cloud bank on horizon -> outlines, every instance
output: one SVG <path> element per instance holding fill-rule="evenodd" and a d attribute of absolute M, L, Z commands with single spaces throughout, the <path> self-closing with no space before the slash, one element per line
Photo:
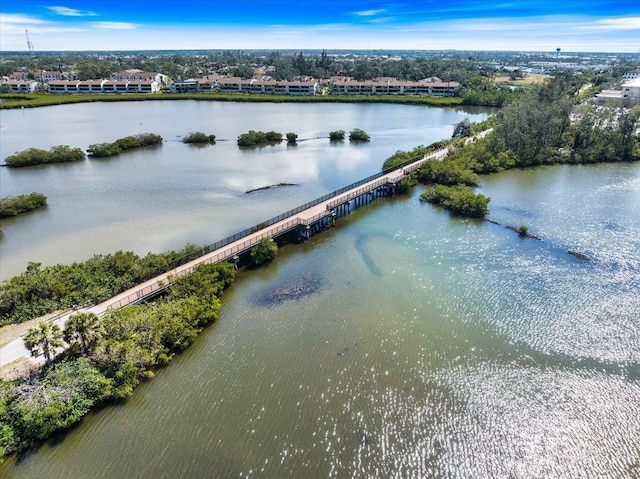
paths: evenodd
<path fill-rule="evenodd" d="M 451 0 L 447 3 L 430 0 L 390 2 L 367 0 L 329 0 L 307 3 L 290 0 L 249 0 L 242 3 L 193 0 L 185 3 L 163 0 L 133 6 L 131 2 L 114 1 L 36 0 L 3 0 L 0 6 L 0 51 L 27 51 L 26 30 L 36 51 L 116 50 L 231 49 L 321 49 L 501 50 L 554 51 L 558 46 L 564 51 L 621 52 L 640 53 L 640 8 L 627 0 L 584 0 L 577 5 L 575 0 L 519 0 L 515 1 Z"/>

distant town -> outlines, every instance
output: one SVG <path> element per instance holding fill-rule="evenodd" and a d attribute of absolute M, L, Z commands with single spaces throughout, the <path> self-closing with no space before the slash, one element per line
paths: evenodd
<path fill-rule="evenodd" d="M 570 73 L 586 76 L 591 94 L 600 102 L 620 102 L 627 104 L 640 95 L 640 57 L 632 54 L 605 54 L 563 53 L 559 49 L 547 53 L 431 51 L 427 52 L 397 51 L 384 52 L 340 51 L 270 52 L 262 51 L 238 52 L 225 51 L 221 52 L 79 52 L 7 53 L 0 54 L 0 93 L 99 94 L 120 94 L 205 93 L 315 96 L 320 95 L 355 96 L 410 96 L 459 97 L 464 99 L 464 103 L 501 106 L 512 92 L 525 85 L 554 75 Z"/>

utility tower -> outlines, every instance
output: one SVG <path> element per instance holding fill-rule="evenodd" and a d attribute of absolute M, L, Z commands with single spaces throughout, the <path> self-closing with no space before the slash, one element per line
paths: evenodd
<path fill-rule="evenodd" d="M 30 53 L 32 57 L 35 57 L 35 53 L 32 42 L 31 43 L 29 36 L 28 31 L 25 27 L 25 31 L 27 42 L 27 46 Z"/>

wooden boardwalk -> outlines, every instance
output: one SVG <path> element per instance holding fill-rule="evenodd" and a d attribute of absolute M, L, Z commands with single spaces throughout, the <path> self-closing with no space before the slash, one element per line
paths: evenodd
<path fill-rule="evenodd" d="M 394 185 L 401 180 L 410 172 L 418 169 L 425 162 L 432 159 L 443 159 L 448 153 L 448 147 L 431 153 L 412 163 L 396 170 L 389 172 L 367 182 L 354 187 L 279 221 L 205 254 L 202 256 L 125 291 L 99 304 L 87 309 L 100 315 L 110 309 L 123 307 L 140 301 L 159 292 L 170 283 L 172 277 L 178 277 L 193 272 L 196 267 L 201 264 L 212 264 L 232 260 L 236 256 L 249 250 L 256 245 L 264 238 L 273 238 L 296 228 L 307 228 L 327 217 L 335 216 L 335 207 L 347 204 L 351 201 L 387 185 Z"/>

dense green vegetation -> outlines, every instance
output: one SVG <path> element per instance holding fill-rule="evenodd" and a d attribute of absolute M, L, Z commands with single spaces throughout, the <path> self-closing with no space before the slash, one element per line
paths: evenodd
<path fill-rule="evenodd" d="M 476 217 L 485 216 L 489 198 L 474 194 L 470 187 L 478 184 L 478 175 L 498 172 L 515 167 L 528 167 L 546 164 L 632 161 L 640 159 L 638 131 L 640 115 L 640 105 L 633 105 L 629 108 L 597 106 L 590 104 L 577 104 L 576 93 L 582 84 L 573 76 L 558 76 L 541 85 L 534 85 L 517 100 L 504 107 L 495 117 L 478 126 L 462 121 L 454 129 L 454 140 L 416 149 L 410 152 L 398 151 L 384 162 L 383 170 L 397 168 L 431 150 L 448 144 L 449 154 L 442 160 L 429 160 L 418 170 L 417 178 L 420 182 L 433 186 L 421 196 L 426 200 L 443 206 L 459 214 Z M 487 127 L 495 128 L 493 132 L 469 142 L 464 139 Z"/>
<path fill-rule="evenodd" d="M 216 136 L 212 134 L 208 135 L 202 132 L 191 132 L 182 139 L 182 142 L 187 144 L 200 143 L 215 143 Z"/>
<path fill-rule="evenodd" d="M 365 142 L 370 141 L 370 137 L 364 130 L 357 128 L 356 128 L 352 130 L 351 131 L 349 135 L 349 140 L 353 142 Z"/>
<path fill-rule="evenodd" d="M 128 150 L 161 143 L 163 139 L 160 135 L 149 133 L 134 135 L 121 138 L 112 143 L 103 143 L 90 145 L 87 150 L 90 156 L 95 158 L 102 157 L 108 157 L 117 155 L 124 151 Z"/>
<path fill-rule="evenodd" d="M 640 159 L 639 145 L 637 132 L 640 115 L 640 105 L 632 108 L 623 110 L 612 108 L 606 108 L 594 109 L 582 106 L 576 112 L 579 120 L 573 124 L 563 139 L 570 150 L 567 160 L 570 163 L 586 163 L 624 161 L 632 161 Z"/>
<path fill-rule="evenodd" d="M 59 310 L 87 302 L 97 303 L 107 299 L 122 291 L 201 255 L 202 249 L 194 245 L 188 245 L 180 251 L 172 251 L 160 254 L 149 253 L 144 257 L 140 257 L 132 252 L 119 251 L 113 254 L 96 255 L 84 262 L 77 262 L 70 265 L 58 265 L 42 268 L 40 263 L 29 263 L 26 272 L 0 283 L 0 325 L 20 323 Z"/>
<path fill-rule="evenodd" d="M 386 159 L 382 166 L 382 171 L 387 171 L 399 168 L 405 164 L 416 160 L 431 152 L 436 151 L 445 147 L 450 143 L 447 141 L 438 141 L 426 147 L 421 145 L 408 152 L 400 150 L 396 151 L 392 156 Z"/>
<path fill-rule="evenodd" d="M 53 146 L 49 151 L 35 148 L 31 148 L 14 154 L 7 157 L 5 160 L 7 167 L 21 167 L 44 164 L 67 162 L 85 160 L 85 153 L 80 148 L 71 148 L 65 145 Z"/>
<path fill-rule="evenodd" d="M 240 135 L 237 140 L 237 144 L 242 147 L 263 145 L 272 144 L 278 143 L 282 141 L 282 134 L 274 131 L 270 131 L 266 132 L 250 130 L 249 132 Z"/>
<path fill-rule="evenodd" d="M 522 92 L 519 90 L 513 90 L 505 88 L 499 89 L 489 83 L 485 87 L 479 88 L 465 88 L 460 94 L 462 98 L 462 104 L 466 105 L 475 106 L 501 107 L 506 105 L 517 99 Z"/>
<path fill-rule="evenodd" d="M 342 141 L 345 139 L 346 133 L 344 130 L 334 130 L 329 133 L 330 142 L 331 141 Z"/>
<path fill-rule="evenodd" d="M 412 172 L 407 175 L 401 180 L 396 184 L 395 194 L 401 195 L 408 194 L 414 186 L 416 186 L 418 182 L 416 172 Z"/>
<path fill-rule="evenodd" d="M 277 257 L 278 247 L 275 241 L 269 238 L 262 238 L 258 244 L 251 249 L 250 255 L 253 266 L 260 266 L 264 264 L 268 263 Z"/>
<path fill-rule="evenodd" d="M 43 350 L 48 362 L 34 378 L 0 383 L 0 450 L 3 456 L 26 450 L 78 421 L 93 408 L 112 401 L 128 398 L 140 381 L 153 376 L 154 369 L 168 364 L 174 354 L 187 348 L 203 328 L 219 317 L 221 295 L 235 278 L 235 270 L 232 264 L 222 263 L 214 265 L 200 265 L 193 274 L 175 279 L 165 296 L 151 303 L 115 310 L 100 318 L 91 313 L 78 313 L 70 318 L 62 334 L 58 327 L 45 322 L 34 328 L 27 335 L 29 343 L 37 353 Z M 68 349 L 53 360 L 55 348 L 60 345 L 63 336 L 71 344 Z"/>
<path fill-rule="evenodd" d="M 305 96 L 264 94 L 206 93 L 169 93 L 153 94 L 131 93 L 120 95 L 98 94 L 72 94 L 66 95 L 42 93 L 34 93 L 30 94 L 0 94 L 0 109 L 31 108 L 75 103 L 98 102 L 178 100 L 252 102 L 282 103 L 286 102 L 309 103 L 382 103 L 409 104 L 437 106 L 456 106 L 463 104 L 463 99 L 458 97 L 402 96 L 365 96 L 325 95 Z"/>
<path fill-rule="evenodd" d="M 445 157 L 442 161 L 436 160 L 429 160 L 418 170 L 418 180 L 423 183 L 428 184 L 439 184 L 447 186 L 451 186 L 461 184 L 468 186 L 474 186 L 478 184 L 478 175 L 471 170 L 464 167 L 462 163 Z"/>
<path fill-rule="evenodd" d="M 483 218 L 488 212 L 488 208 L 489 198 L 481 194 L 476 194 L 471 187 L 464 185 L 458 184 L 451 186 L 436 184 L 421 194 L 421 198 L 437 205 L 441 205 L 459 215 L 477 218 Z"/>
<path fill-rule="evenodd" d="M 298 135 L 296 133 L 292 132 L 288 132 L 286 135 L 287 140 L 288 144 L 296 144 L 297 142 Z"/>
<path fill-rule="evenodd" d="M 0 199 L 0 218 L 12 217 L 38 208 L 47 204 L 47 199 L 45 195 L 33 191 L 32 193 L 27 195 L 11 196 Z"/>
<path fill-rule="evenodd" d="M 47 364 L 50 364 L 56 349 L 64 345 L 62 332 L 57 324 L 44 321 L 37 326 L 30 329 L 24 337 L 24 343 L 26 348 L 30 351 L 32 356 L 37 357 L 42 352 Z"/>
<path fill-rule="evenodd" d="M 515 167 L 525 167 L 545 164 L 623 161 L 633 161 L 640 158 L 637 132 L 640 108 L 637 104 L 626 108 L 617 105 L 599 106 L 588 103 L 577 104 L 577 93 L 582 83 L 578 77 L 568 76 L 549 80 L 545 84 L 532 87 L 517 101 L 503 108 L 496 117 L 495 137 L 486 152 L 494 158 L 489 160 L 501 163 L 499 155 L 511 155 Z"/>

